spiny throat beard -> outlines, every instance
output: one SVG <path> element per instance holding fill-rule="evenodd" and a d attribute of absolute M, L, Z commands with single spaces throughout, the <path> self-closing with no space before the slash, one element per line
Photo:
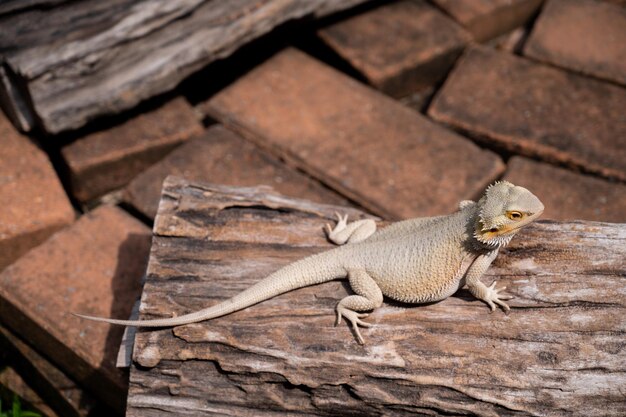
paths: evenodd
<path fill-rule="evenodd" d="M 515 235 L 515 232 L 508 233 L 504 234 L 499 234 L 500 232 L 482 231 L 481 223 L 479 222 L 476 227 L 474 233 L 474 238 L 479 242 L 489 247 L 494 249 L 503 247 L 507 245 Z"/>

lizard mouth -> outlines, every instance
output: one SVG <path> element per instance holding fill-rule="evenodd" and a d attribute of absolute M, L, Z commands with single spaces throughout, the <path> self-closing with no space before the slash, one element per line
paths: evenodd
<path fill-rule="evenodd" d="M 496 234 L 506 234 L 517 231 L 521 229 L 529 223 L 525 223 L 527 224 L 515 225 L 504 227 Z"/>
<path fill-rule="evenodd" d="M 531 222 L 504 226 L 497 230 L 491 230 L 485 231 L 481 233 L 487 240 L 495 238 L 502 236 L 506 236 L 515 233 Z"/>
<path fill-rule="evenodd" d="M 528 216 L 521 221 L 500 226 L 499 228 L 487 229 L 483 229 L 484 225 L 478 223 L 474 235 L 475 238 L 484 243 L 491 244 L 496 244 L 503 241 L 502 239 L 510 239 L 521 229 L 533 222 L 538 217 L 542 214 L 543 210 L 540 211 Z"/>
<path fill-rule="evenodd" d="M 502 228 L 495 232 L 489 232 L 496 236 L 504 235 L 519 231 L 519 230 L 532 223 L 541 213 L 536 214 L 528 217 L 523 221 L 519 223 L 510 224 L 502 227 Z"/>

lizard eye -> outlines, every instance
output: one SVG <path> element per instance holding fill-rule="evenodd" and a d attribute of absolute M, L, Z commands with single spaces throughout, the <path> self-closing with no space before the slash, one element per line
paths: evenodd
<path fill-rule="evenodd" d="M 499 229 L 494 227 L 493 229 L 492 227 L 489 231 L 493 233 L 498 232 Z"/>
<path fill-rule="evenodd" d="M 507 217 L 512 220 L 519 220 L 523 218 L 523 213 L 522 213 L 518 211 L 510 211 L 506 213 Z"/>

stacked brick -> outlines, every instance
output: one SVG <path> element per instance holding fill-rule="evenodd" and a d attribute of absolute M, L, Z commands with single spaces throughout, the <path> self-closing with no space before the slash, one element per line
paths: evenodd
<path fill-rule="evenodd" d="M 62 148 L 61 152 L 69 171 L 71 191 L 74 197 L 81 202 L 85 202 L 126 185 L 131 179 L 162 158 L 177 145 L 202 132 L 202 126 L 191 107 L 184 98 L 179 97 L 162 105 L 155 109 L 139 115 L 107 129 L 89 134 Z"/>
<path fill-rule="evenodd" d="M 430 215 L 453 210 L 457 201 L 474 197 L 490 182 L 501 174 L 504 167 L 500 159 L 492 152 L 484 150 L 453 132 L 440 126 L 393 100 L 352 80 L 298 50 L 287 49 L 255 69 L 215 96 L 201 107 L 211 116 L 240 131 L 265 148 L 272 149 L 304 170 L 377 214 L 392 218 L 403 218 L 421 215 Z M 441 175 L 438 167 L 446 165 L 449 175 Z"/>
<path fill-rule="evenodd" d="M 321 29 L 318 34 L 323 41 L 365 77 L 371 85 L 391 96 L 401 98 L 429 88 L 443 79 L 471 37 L 461 26 L 434 7 L 423 1 L 405 0 L 384 5 Z"/>
<path fill-rule="evenodd" d="M 169 175 L 235 186 L 267 185 L 287 195 L 325 203 L 355 206 L 391 220 L 453 212 L 460 200 L 477 198 L 486 185 L 501 178 L 532 189 L 546 204 L 545 218 L 626 222 L 626 66 L 626 8 L 618 2 L 583 0 L 494 0 L 475 2 L 405 0 L 374 5 L 308 31 L 325 51 L 289 46 L 244 72 L 229 85 L 204 87 L 197 77 L 191 91 L 188 86 L 142 110 L 136 110 L 111 123 L 102 122 L 71 140 L 21 135 L 0 113 L 0 257 L 0 343 L 23 363 L 36 364 L 17 368 L 25 380 L 49 380 L 42 399 L 75 397 L 83 400 L 57 402 L 52 413 L 82 416 L 103 402 L 122 414 L 128 375 L 114 367 L 123 329 L 83 322 L 70 312 L 126 318 L 139 294 L 150 245 L 150 225 L 157 214 L 162 182 Z M 332 67 L 338 56 L 358 79 Z M 112 192 L 117 196 L 112 206 L 105 197 Z M 225 78 L 207 76 L 206 84 Z M 70 385 L 73 394 L 62 394 Z"/>
<path fill-rule="evenodd" d="M 626 8 L 624 4 L 621 5 L 589 0 L 553 0 L 547 3 L 524 49 L 524 55 L 541 61 L 626 86 L 626 43 L 624 37 L 624 27 L 626 27 Z"/>
<path fill-rule="evenodd" d="M 124 374 L 115 368 L 115 358 L 123 329 L 109 326 L 87 326 L 70 312 L 84 312 L 88 314 L 128 316 L 133 303 L 140 296 L 141 278 L 144 272 L 150 245 L 150 229 L 118 208 L 104 205 L 83 216 L 72 225 L 60 231 L 5 269 L 0 275 L 0 315 L 4 324 L 28 343 L 39 348 L 42 353 L 72 376 L 74 380 L 98 395 L 115 409 L 122 410 L 126 383 Z"/>
<path fill-rule="evenodd" d="M 492 39 L 525 24 L 538 10 L 544 0 L 491 0 L 469 1 L 445 0 L 433 0 L 434 3 L 453 17 L 467 29 L 473 36 L 475 40 L 480 42 Z"/>
<path fill-rule="evenodd" d="M 26 138 L 15 131 L 4 115 L 0 114 L 0 135 L 3 145 L 0 149 L 0 201 L 2 208 L 0 212 L 0 269 L 6 266 L 30 249 L 40 243 L 57 230 L 70 224 L 74 218 L 74 211 L 52 166 L 44 152 Z"/>
<path fill-rule="evenodd" d="M 479 140 L 502 147 L 512 153 L 518 153 L 624 181 L 626 177 L 626 148 L 623 143 L 626 136 L 626 125 L 623 121 L 623 110 L 626 106 L 626 90 L 617 86 L 563 71 L 522 58 L 483 47 L 472 47 L 467 50 L 429 108 L 429 115 L 436 120 L 464 131 Z"/>
<path fill-rule="evenodd" d="M 348 205 L 348 200 L 298 171 L 290 168 L 280 161 L 278 157 L 257 147 L 237 134 L 218 124 L 209 128 L 202 134 L 177 149 L 139 175 L 125 188 L 124 200 L 147 217 L 152 219 L 156 216 L 162 183 L 168 175 L 174 175 L 193 180 L 208 180 L 215 183 L 228 185 L 249 186 L 265 184 L 286 195 L 296 196 L 318 202 Z"/>

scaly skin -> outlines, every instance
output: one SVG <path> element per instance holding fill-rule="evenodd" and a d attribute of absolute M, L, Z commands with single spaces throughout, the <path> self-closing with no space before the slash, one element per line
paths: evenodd
<path fill-rule="evenodd" d="M 326 230 L 330 241 L 343 246 L 293 262 L 232 298 L 209 308 L 178 317 L 143 321 L 118 320 L 78 315 L 83 318 L 115 324 L 145 327 L 166 327 L 193 323 L 226 315 L 294 289 L 347 277 L 355 295 L 347 296 L 337 304 L 337 324 L 344 318 L 351 323 L 359 343 L 364 344 L 358 326 L 369 327 L 369 323 L 362 321 L 367 315 L 361 312 L 372 310 L 380 306 L 384 296 L 407 303 L 422 303 L 443 300 L 465 285 L 475 297 L 487 303 L 493 311 L 498 304 L 507 312 L 510 307 L 503 301 L 513 297 L 501 295 L 493 282 L 489 288 L 479 281 L 499 252 L 522 227 L 532 222 L 543 212 L 544 206 L 530 191 L 507 182 L 499 182 L 487 188 L 484 195 L 478 202 L 462 201 L 457 212 L 444 216 L 408 220 L 396 223 L 376 232 L 376 225 L 373 220 L 360 220 L 348 224 L 347 217 L 338 216 L 338 224 L 333 228 L 326 224 Z"/>

